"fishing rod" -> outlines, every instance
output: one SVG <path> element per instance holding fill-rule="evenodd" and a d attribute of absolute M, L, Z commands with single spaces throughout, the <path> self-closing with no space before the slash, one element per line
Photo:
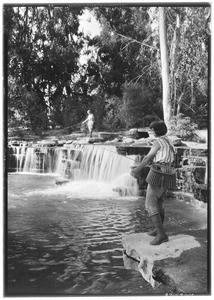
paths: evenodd
<path fill-rule="evenodd" d="M 124 156 L 120 154 L 119 154 L 116 152 L 106 148 L 102 147 L 98 145 L 95 145 L 98 147 L 104 150 L 108 151 L 117 155 L 122 156 L 125 158 L 133 161 L 136 162 L 135 159 L 129 158 L 131 157 Z M 60 131 L 59 132 L 64 130 L 68 128 L 69 128 L 82 124 L 82 121 L 80 122 L 67 127 L 62 128 L 64 129 L 62 129 L 56 131 Z"/>
<path fill-rule="evenodd" d="M 63 129 L 55 130 L 59 132 L 69 128 L 71 128 L 81 124 L 83 122 L 79 122 L 79 123 L 74 124 L 70 126 L 62 128 Z"/>
<path fill-rule="evenodd" d="M 98 145 L 94 145 L 104 150 L 108 151 L 117 155 L 122 156 L 127 159 L 129 159 L 135 162 L 136 162 L 135 159 L 125 156 L 123 156 L 123 155 L 111 150 Z"/>
<path fill-rule="evenodd" d="M 120 156 L 122 156 L 124 155 L 119 154 L 116 152 L 105 148 L 98 145 L 95 145 L 98 147 L 105 150 L 113 153 Z M 65 129 L 69 128 L 82 124 L 82 122 L 78 122 L 80 123 L 77 123 L 73 125 L 66 127 L 60 130 L 57 131 L 63 131 Z M 126 158 L 131 160 L 135 162 L 135 159 L 129 158 L 131 157 L 124 156 Z"/>

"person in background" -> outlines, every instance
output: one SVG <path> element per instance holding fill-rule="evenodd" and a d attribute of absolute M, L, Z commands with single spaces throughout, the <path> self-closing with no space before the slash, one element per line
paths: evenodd
<path fill-rule="evenodd" d="M 167 131 L 167 127 L 163 120 L 156 120 L 150 124 L 150 129 L 154 130 L 155 140 L 149 152 L 143 159 L 138 166 L 131 169 L 131 175 L 138 179 L 143 168 L 145 168 L 151 162 L 150 170 L 146 178 L 147 186 L 146 198 L 145 207 L 148 212 L 151 219 L 156 229 L 148 234 L 156 237 L 149 243 L 152 245 L 158 245 L 169 240 L 164 230 L 163 225 L 164 220 L 165 212 L 163 204 L 163 196 L 167 189 L 176 187 L 176 178 L 175 169 L 173 165 L 175 154 L 174 146 L 170 140 L 166 135 Z"/>
<path fill-rule="evenodd" d="M 90 139 L 92 136 L 92 134 L 94 126 L 94 116 L 91 111 L 92 110 L 88 110 L 87 113 L 88 113 L 88 117 L 81 123 L 84 123 L 82 124 L 87 123 L 87 126 L 89 131 Z"/>

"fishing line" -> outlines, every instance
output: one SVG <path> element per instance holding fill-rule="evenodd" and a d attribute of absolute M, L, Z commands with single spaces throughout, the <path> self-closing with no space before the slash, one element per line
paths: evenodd
<path fill-rule="evenodd" d="M 74 124 L 70 126 L 62 128 L 63 129 L 58 129 L 58 131 L 56 128 L 56 132 L 57 131 L 59 132 L 69 128 L 71 128 L 81 124 L 83 122 L 79 122 L 79 123 Z"/>
<path fill-rule="evenodd" d="M 116 152 L 100 146 L 98 145 L 94 145 L 100 148 L 113 153 L 117 155 L 122 156 L 125 158 L 129 159 L 135 162 L 136 162 L 135 159 L 125 156 Z"/>
<path fill-rule="evenodd" d="M 95 145 L 98 147 L 105 150 L 113 153 L 119 156 L 123 156 L 125 158 L 133 161 L 136 162 L 136 160 L 129 157 L 123 155 L 116 152 L 100 146 L 99 145 Z M 56 130 L 59 132 L 64 130 L 68 128 L 72 128 L 72 127 L 82 124 L 82 122 L 78 122 L 80 123 L 77 123 L 73 125 L 66 127 L 65 127 L 62 129 Z"/>

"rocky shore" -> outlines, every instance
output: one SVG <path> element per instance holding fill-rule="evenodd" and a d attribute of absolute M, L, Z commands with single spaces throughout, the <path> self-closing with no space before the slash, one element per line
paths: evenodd
<path fill-rule="evenodd" d="M 124 266 L 128 269 L 133 269 L 141 273 L 143 277 L 156 291 L 165 289 L 166 293 L 173 295 L 206 295 L 210 294 L 210 267 L 208 263 L 209 253 L 209 230 L 207 230 L 207 206 L 201 203 L 197 205 L 188 203 L 171 196 L 165 200 L 166 212 L 165 230 L 169 236 L 169 242 L 156 246 L 150 246 L 149 242 L 153 238 L 145 233 L 141 233 L 126 235 L 123 237 L 122 242 L 124 249 Z"/>

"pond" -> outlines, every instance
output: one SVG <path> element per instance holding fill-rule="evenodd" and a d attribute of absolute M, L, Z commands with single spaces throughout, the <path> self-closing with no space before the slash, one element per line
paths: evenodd
<path fill-rule="evenodd" d="M 8 197 L 7 230 L 6 280 L 5 284 L 7 295 L 14 296 L 28 295 L 32 296 L 47 295 L 137 295 L 150 295 L 161 292 L 155 290 L 144 280 L 139 272 L 125 269 L 123 263 L 123 248 L 121 244 L 122 235 L 147 231 L 152 228 L 144 208 L 144 199 L 137 197 L 121 197 L 113 192 L 110 185 L 92 180 L 71 182 L 61 186 L 56 186 L 56 175 L 50 174 L 8 173 Z"/>

